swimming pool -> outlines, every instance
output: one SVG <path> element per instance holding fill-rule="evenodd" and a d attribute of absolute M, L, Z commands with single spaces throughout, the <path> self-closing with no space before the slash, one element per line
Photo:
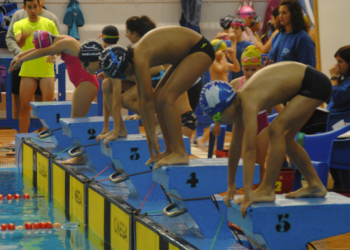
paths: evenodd
<path fill-rule="evenodd" d="M 0 224 L 6 224 L 13 223 L 16 227 L 20 226 L 24 226 L 25 223 L 44 222 L 60 223 L 62 227 L 58 229 L 11 230 L 1 231 L 0 249 L 48 249 L 52 250 L 65 249 L 98 249 L 85 236 L 85 227 L 76 222 L 67 220 L 63 208 L 49 200 L 48 196 L 44 193 L 40 191 L 36 192 L 30 182 L 26 177 L 22 178 L 22 173 L 21 168 L 14 167 L 12 168 L 4 168 L 0 169 L 0 194 L 4 194 L 4 200 L 0 200 Z M 7 194 L 19 194 L 22 198 L 18 200 L 6 200 Z M 30 199 L 22 199 L 25 193 L 29 194 Z"/>

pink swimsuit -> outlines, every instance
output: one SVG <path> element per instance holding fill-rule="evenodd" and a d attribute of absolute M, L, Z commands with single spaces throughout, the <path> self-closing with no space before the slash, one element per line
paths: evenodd
<path fill-rule="evenodd" d="M 258 127 L 258 134 L 266 127 L 270 124 L 269 123 L 267 112 L 266 110 L 262 110 L 264 111 L 260 111 L 257 117 Z M 244 79 L 244 75 L 241 79 L 238 89 L 240 89 L 242 87 Z"/>
<path fill-rule="evenodd" d="M 86 81 L 93 83 L 97 88 L 99 91 L 100 87 L 100 84 L 96 76 L 94 75 L 89 74 L 86 70 L 84 70 L 78 58 L 79 57 L 72 56 L 68 54 L 62 52 L 61 54 L 61 58 L 65 63 L 67 68 L 68 74 L 70 80 L 74 85 L 77 88 L 80 83 Z"/>

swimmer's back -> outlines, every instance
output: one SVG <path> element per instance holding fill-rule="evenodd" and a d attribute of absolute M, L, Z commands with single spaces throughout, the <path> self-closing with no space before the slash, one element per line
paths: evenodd
<path fill-rule="evenodd" d="M 263 110 L 281 103 L 285 103 L 294 97 L 300 89 L 307 65 L 296 62 L 281 62 L 269 66 L 257 72 L 248 80 L 238 92 L 242 100 L 248 99 L 247 101 L 255 100 L 255 103 Z"/>

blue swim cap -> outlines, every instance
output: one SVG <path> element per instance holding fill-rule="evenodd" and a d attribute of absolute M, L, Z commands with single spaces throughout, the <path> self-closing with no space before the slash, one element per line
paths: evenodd
<path fill-rule="evenodd" d="M 200 98 L 200 105 L 203 111 L 208 115 L 212 117 L 217 113 L 222 111 L 229 107 L 236 97 L 236 92 L 231 85 L 226 82 L 219 80 L 215 80 L 208 83 L 203 87 Z"/>
<path fill-rule="evenodd" d="M 101 68 L 106 75 L 111 78 L 115 79 L 117 78 L 123 80 L 125 79 L 124 73 L 128 66 L 129 60 L 130 51 L 126 48 L 122 46 L 118 45 L 114 45 L 108 47 L 104 49 L 100 57 L 100 62 Z"/>

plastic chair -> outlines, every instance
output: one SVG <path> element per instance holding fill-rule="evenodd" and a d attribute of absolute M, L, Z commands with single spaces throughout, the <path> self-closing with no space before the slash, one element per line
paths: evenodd
<path fill-rule="evenodd" d="M 330 154 L 329 157 L 329 165 L 332 176 L 336 178 L 339 182 L 339 189 L 350 189 L 350 160 L 349 156 L 350 148 L 350 137 L 349 139 L 335 140 L 333 141 Z"/>
<path fill-rule="evenodd" d="M 329 167 L 329 157 L 332 150 L 332 145 L 333 141 L 337 139 L 338 136 L 347 132 L 350 130 L 350 123 L 340 129 L 320 134 L 310 135 L 304 135 L 303 146 L 312 161 L 322 163 L 321 165 L 317 165 L 315 168 L 323 184 L 327 187 Z M 293 190 L 299 189 L 301 186 L 301 174 L 297 169 L 295 172 Z"/>
<path fill-rule="evenodd" d="M 345 111 L 347 112 L 331 113 L 328 115 L 326 131 L 330 131 L 333 130 L 332 126 L 341 120 L 344 120 L 344 122 L 350 122 L 350 111 Z"/>

